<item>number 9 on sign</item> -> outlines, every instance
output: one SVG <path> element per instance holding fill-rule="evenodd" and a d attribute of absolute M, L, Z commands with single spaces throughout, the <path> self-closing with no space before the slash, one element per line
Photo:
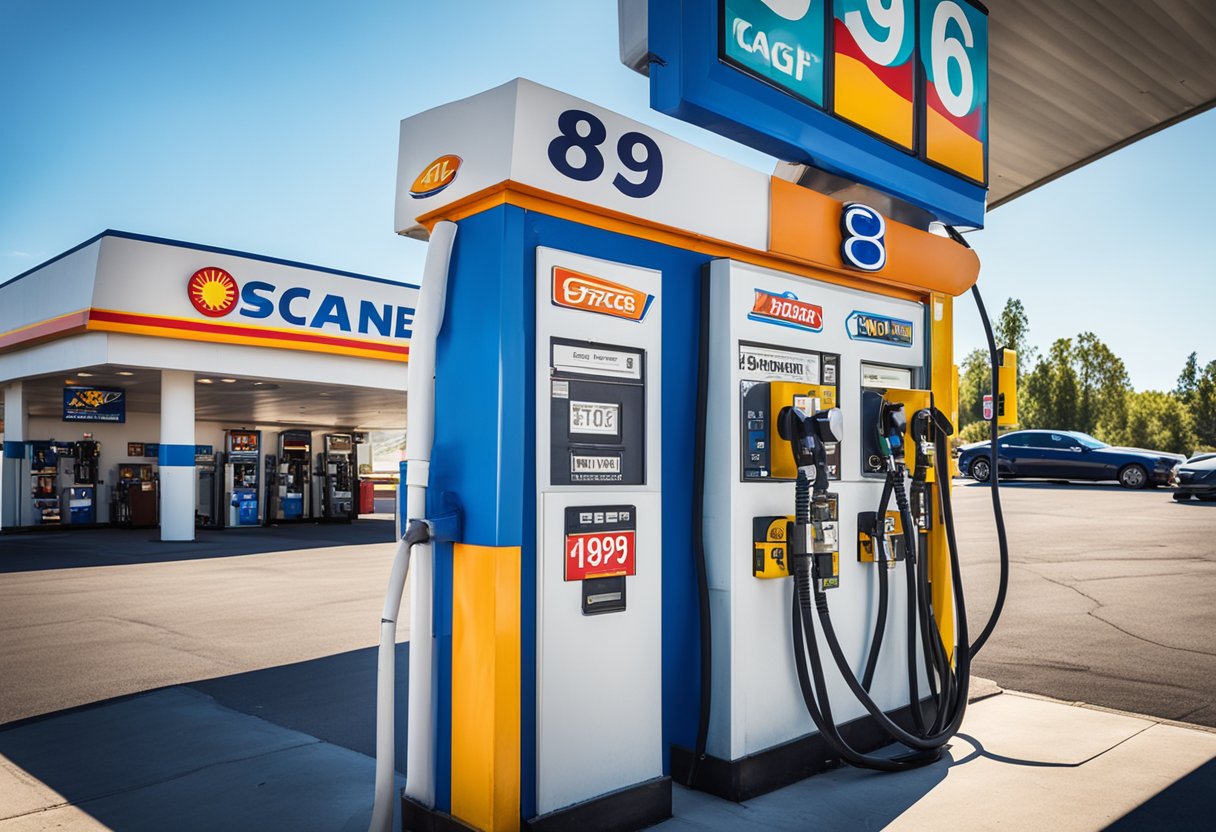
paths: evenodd
<path fill-rule="evenodd" d="M 868 206 L 858 203 L 846 203 L 843 210 L 841 223 L 842 235 L 841 256 L 845 264 L 860 270 L 873 272 L 881 270 L 886 264 L 887 258 L 885 246 L 885 220 L 882 215 Z"/>

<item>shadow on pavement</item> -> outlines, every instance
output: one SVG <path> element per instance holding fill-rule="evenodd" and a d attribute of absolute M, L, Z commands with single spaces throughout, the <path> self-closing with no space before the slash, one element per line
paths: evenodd
<path fill-rule="evenodd" d="M 390 519 L 364 518 L 351 523 L 307 523 L 243 529 L 199 530 L 194 542 L 160 542 L 157 529 L 125 529 L 107 528 L 63 530 L 0 535 L 0 574 L 55 569 L 178 561 L 239 556 L 281 551 L 394 542 L 395 522 Z"/>
<path fill-rule="evenodd" d="M 1216 817 L 1216 760 L 1211 760 L 1177 781 L 1107 827 L 1107 832 L 1138 832 L 1142 830 L 1175 830 L 1212 828 Z"/>
<path fill-rule="evenodd" d="M 375 758 L 375 697 L 377 670 L 377 647 L 371 647 L 316 659 L 192 683 L 187 686 L 206 695 L 227 707 Z M 397 644 L 396 677 L 397 770 L 405 773 L 405 728 L 407 719 L 409 643 Z"/>
<path fill-rule="evenodd" d="M 126 830 L 301 829 L 359 831 L 366 829 L 373 789 L 376 649 L 371 647 L 302 662 L 130 695 L 0 726 L 0 766 L 0 813 L 26 830 L 60 825 L 84 813 L 107 828 Z M 397 769 L 404 769 L 409 644 L 400 644 L 397 665 Z"/>

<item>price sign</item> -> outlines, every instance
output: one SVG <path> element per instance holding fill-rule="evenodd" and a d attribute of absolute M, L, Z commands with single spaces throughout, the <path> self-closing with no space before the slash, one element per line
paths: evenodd
<path fill-rule="evenodd" d="M 631 505 L 570 507 L 565 510 L 565 556 L 564 577 L 566 581 L 580 581 L 590 578 L 617 576 L 631 576 L 636 574 L 636 507 Z"/>
<path fill-rule="evenodd" d="M 913 0 L 833 0 L 834 81 L 834 111 L 837 115 L 906 149 L 914 148 L 914 103 L 915 14 Z"/>
<path fill-rule="evenodd" d="M 986 14 L 964 0 L 925 0 L 920 4 L 921 62 L 924 68 L 925 130 L 924 154 L 927 160 L 980 183 L 986 183 L 987 166 L 988 44 Z"/>

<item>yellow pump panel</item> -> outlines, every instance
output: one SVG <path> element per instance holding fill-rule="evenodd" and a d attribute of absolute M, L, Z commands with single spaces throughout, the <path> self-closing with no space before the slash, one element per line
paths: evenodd
<path fill-rule="evenodd" d="M 817 409 L 823 410 L 837 406 L 835 387 L 783 381 L 774 381 L 769 383 L 770 389 L 770 408 L 769 443 L 772 479 L 797 479 L 797 468 L 788 441 L 780 437 L 778 426 L 780 413 L 786 407 L 794 405 L 796 397 L 812 397 L 818 401 Z"/>
<path fill-rule="evenodd" d="M 904 435 L 904 462 L 910 472 L 915 473 L 915 451 L 911 434 L 912 418 L 913 414 L 919 410 L 931 407 L 933 402 L 932 391 L 895 388 L 888 388 L 883 393 L 884 399 L 890 402 L 902 403 L 904 407 L 904 413 L 907 423 L 907 428 Z M 934 481 L 934 470 L 930 468 L 926 479 L 930 482 Z"/>
<path fill-rule="evenodd" d="M 1003 348 L 998 355 L 1000 363 L 998 367 L 998 377 L 1000 396 L 997 406 L 997 423 L 1001 426 L 1015 426 L 1018 422 L 1017 356 L 1016 352 L 1007 348 Z"/>

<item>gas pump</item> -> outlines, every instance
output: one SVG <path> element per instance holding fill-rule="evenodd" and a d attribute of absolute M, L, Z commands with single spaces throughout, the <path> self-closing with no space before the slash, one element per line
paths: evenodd
<path fill-rule="evenodd" d="M 354 496 L 357 482 L 354 444 L 352 434 L 327 434 L 323 436 L 324 450 L 319 459 L 323 482 L 322 493 L 322 515 L 324 519 L 352 521 L 355 516 Z"/>
<path fill-rule="evenodd" d="M 60 516 L 63 524 L 86 525 L 95 524 L 98 520 L 98 500 L 100 443 L 93 440 L 81 440 L 73 443 L 74 462 L 72 466 L 69 483 L 62 488 Z"/>
<path fill-rule="evenodd" d="M 225 461 L 224 465 L 226 517 L 225 525 L 230 527 L 255 526 L 260 525 L 260 432 L 241 429 L 225 431 Z"/>
<path fill-rule="evenodd" d="M 279 451 L 277 461 L 277 497 L 274 515 L 276 520 L 300 520 L 310 518 L 312 470 L 311 449 L 312 440 L 310 431 L 292 430 L 279 433 Z"/>
<path fill-rule="evenodd" d="M 220 482 L 217 476 L 217 454 L 196 454 L 195 459 L 196 481 L 196 501 L 195 522 L 196 528 L 215 528 L 221 525 L 221 503 Z"/>
<path fill-rule="evenodd" d="M 953 298 L 976 281 L 979 258 L 954 240 L 929 231 L 925 215 L 859 186 L 848 193 L 890 207 L 908 222 L 884 216 L 876 208 L 735 165 L 590 103 L 520 80 L 402 122 L 397 231 L 430 240 L 410 348 L 405 520 L 380 618 L 376 798 L 371 830 L 388 830 L 400 804 L 405 829 L 459 824 L 480 829 L 634 829 L 670 817 L 672 778 L 738 801 L 777 788 L 840 761 L 899 770 L 931 762 L 962 717 L 970 655 L 943 459 L 951 400 Z M 411 574 L 409 719 L 405 793 L 394 795 L 395 632 L 407 575 Z M 883 765 L 872 751 L 896 740 L 910 753 Z"/>

